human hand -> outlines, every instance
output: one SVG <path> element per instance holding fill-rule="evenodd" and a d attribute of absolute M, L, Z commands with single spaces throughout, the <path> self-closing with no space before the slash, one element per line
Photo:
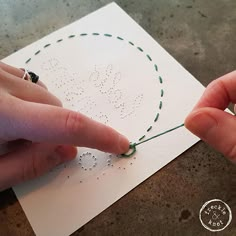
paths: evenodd
<path fill-rule="evenodd" d="M 77 150 L 74 146 L 80 146 L 94 148 L 104 151 L 118 154 L 125 153 L 129 148 L 129 143 L 127 139 L 111 128 L 95 121 L 79 113 L 62 108 L 59 100 L 47 90 L 45 85 L 40 81 L 36 84 L 22 79 L 24 73 L 23 71 L 0 62 L 0 150 L 4 148 L 9 148 L 8 152 L 0 153 L 0 191 L 26 180 L 34 178 L 48 171 L 58 164 L 72 159 L 76 156 Z"/>
<path fill-rule="evenodd" d="M 236 101 L 236 71 L 234 71 L 221 77 L 214 81 L 209 84 L 206 89 L 201 98 L 193 110 L 188 116 L 185 121 L 185 127 L 193 133 L 198 136 L 203 140 L 208 143 L 213 147 L 221 152 L 232 161 L 236 163 L 236 118 L 235 116 L 224 111 L 232 101 L 235 105 Z"/>

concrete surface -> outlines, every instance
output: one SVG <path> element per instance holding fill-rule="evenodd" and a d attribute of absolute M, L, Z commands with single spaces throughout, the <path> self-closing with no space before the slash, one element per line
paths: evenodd
<path fill-rule="evenodd" d="M 72 235 L 182 235 L 236 235 L 236 166 L 227 161 L 221 154 L 215 151 L 203 142 L 199 142 L 117 202 Z M 217 77 L 235 69 L 236 55 L 236 0 L 217 0 L 213 1 L 195 0 L 150 0 L 146 1 L 140 0 L 133 1 L 119 0 L 117 3 L 130 15 L 187 69 L 200 81 L 205 85 Z M 0 1 L 0 59 L 57 29 L 97 9 L 110 2 L 109 0 L 81 0 L 73 1 L 65 0 L 61 1 L 53 0 L 30 1 L 16 0 Z M 8 190 L 0 193 L 0 235 L 6 236 L 11 235 L 34 235 L 32 230 L 12 190 Z M 233 214 L 233 219 L 231 223 L 225 230 L 218 233 L 212 233 L 203 228 L 198 218 L 199 210 L 204 202 L 216 198 L 222 199 L 231 207 Z"/>

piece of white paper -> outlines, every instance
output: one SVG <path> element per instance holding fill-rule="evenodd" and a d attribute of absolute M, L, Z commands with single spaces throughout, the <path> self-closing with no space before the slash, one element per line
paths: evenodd
<path fill-rule="evenodd" d="M 125 135 L 133 142 L 137 142 L 145 135 L 144 140 L 181 124 L 199 98 L 205 88 L 191 75 L 121 9 L 113 3 L 51 34 L 4 59 L 5 62 L 19 67 L 25 67 L 37 73 L 50 90 L 63 101 L 65 107 L 84 113 L 90 117 L 113 127 Z M 176 130 L 137 146 L 137 152 L 129 158 L 122 158 L 95 150 L 86 148 L 79 148 L 78 156 L 75 160 L 58 167 L 49 173 L 35 180 L 14 187 L 15 192 L 35 233 L 40 236 L 51 235 L 61 236 L 70 234 L 86 223 L 191 146 L 199 140 L 182 127 Z"/>

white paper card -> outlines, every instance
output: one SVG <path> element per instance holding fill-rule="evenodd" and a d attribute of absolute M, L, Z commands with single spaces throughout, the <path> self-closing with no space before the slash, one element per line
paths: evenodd
<path fill-rule="evenodd" d="M 179 64 L 155 41 L 121 9 L 114 2 L 97 11 L 51 34 L 8 57 L 4 61 L 15 66 L 28 68 L 38 74 L 40 78 L 54 94 L 62 100 L 65 107 L 81 112 L 92 118 L 111 126 L 125 135 L 133 142 L 138 142 L 142 136 L 144 140 L 181 124 L 199 98 L 205 88 Z M 98 214 L 199 140 L 182 127 L 176 130 L 137 146 L 137 151 L 131 158 L 122 158 L 106 153 L 86 148 L 80 148 L 76 159 L 59 167 L 47 174 L 35 180 L 14 187 L 15 192 L 36 234 L 40 236 L 51 235 L 63 236 L 69 235 Z"/>

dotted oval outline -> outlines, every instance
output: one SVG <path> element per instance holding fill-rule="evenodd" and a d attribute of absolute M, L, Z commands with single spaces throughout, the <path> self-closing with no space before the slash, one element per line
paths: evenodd
<path fill-rule="evenodd" d="M 81 33 L 79 34 L 78 35 L 79 37 L 92 36 L 103 36 L 109 38 L 114 38 L 120 41 L 126 42 L 127 43 L 131 46 L 135 48 L 146 57 L 149 62 L 154 64 L 153 65 L 153 69 L 157 72 L 158 72 L 158 68 L 157 64 L 153 63 L 153 59 L 152 58 L 149 54 L 144 51 L 140 46 L 136 46 L 132 41 L 125 40 L 124 38 L 119 36 L 115 36 L 111 34 L 105 33 L 104 34 L 98 33 L 90 33 L 92 34 L 86 33 Z M 162 99 L 164 95 L 164 91 L 162 87 L 161 87 L 160 92 L 160 100 L 157 113 L 153 121 L 154 123 L 158 121 L 160 114 L 161 108 L 162 110 L 163 104 Z M 44 50 L 52 45 L 51 43 L 46 43 L 41 50 L 37 50 L 34 54 L 34 56 L 35 56 L 41 53 L 42 50 Z M 152 125 L 150 125 L 147 129 L 145 134 L 138 139 L 140 141 L 144 140 L 146 136 L 146 132 L 147 133 L 152 130 Z M 159 75 L 158 76 L 158 80 L 160 84 L 162 86 L 163 82 L 163 78 Z M 77 35 L 73 34 L 74 35 L 69 35 L 66 39 L 71 39 L 76 37 Z M 25 62 L 25 64 L 27 64 L 31 61 L 32 57 L 29 57 Z M 57 40 L 56 39 L 56 43 L 59 43 L 63 41 L 64 39 L 62 38 L 61 38 Z"/>

